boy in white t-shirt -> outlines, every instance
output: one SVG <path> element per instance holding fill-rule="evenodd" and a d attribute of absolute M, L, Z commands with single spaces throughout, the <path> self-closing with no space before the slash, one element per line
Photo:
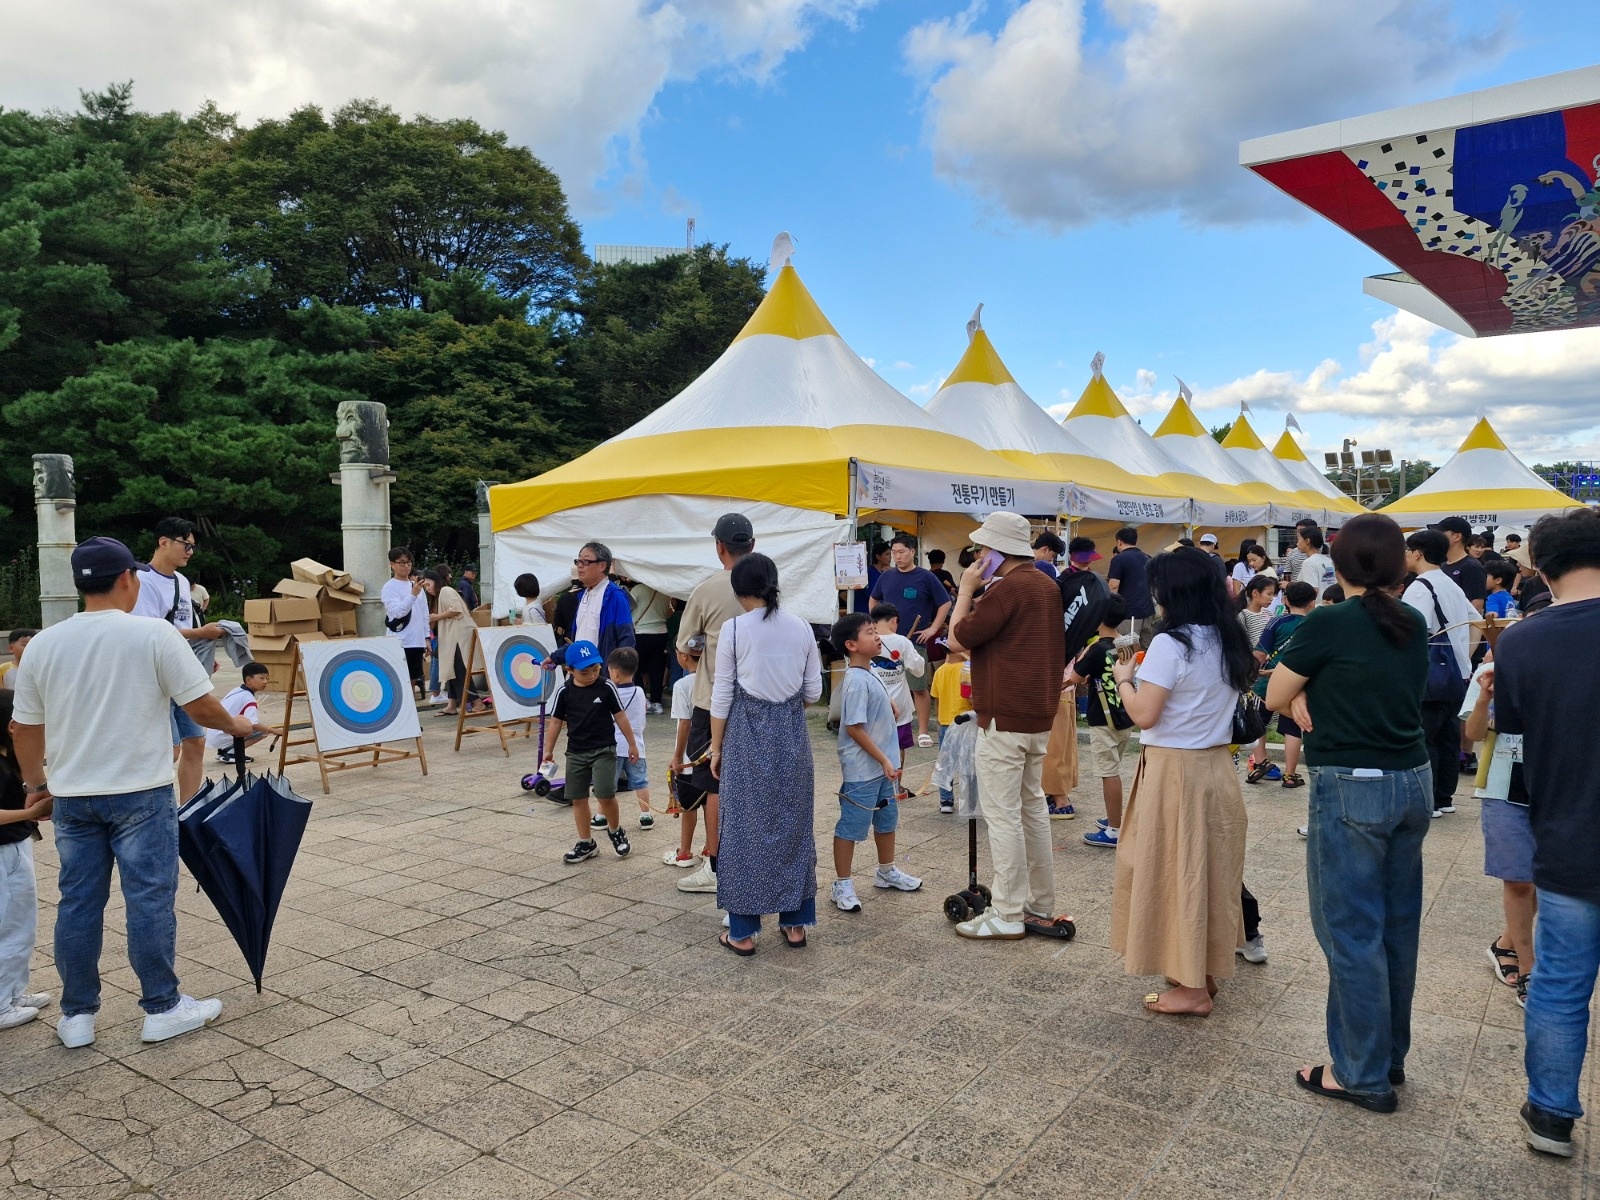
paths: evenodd
<path fill-rule="evenodd" d="M 252 722 L 253 732 L 244 740 L 247 746 L 276 731 L 259 723 L 259 715 L 255 694 L 267 686 L 269 669 L 263 664 L 252 662 L 243 667 L 241 685 L 225 695 L 222 700 L 223 707 L 232 716 L 246 718 Z M 220 762 L 231 765 L 238 764 L 234 752 L 235 739 L 225 732 L 213 730 L 206 735 L 207 746 L 217 751 L 217 757 Z M 253 761 L 247 754 L 243 762 Z"/>
<path fill-rule="evenodd" d="M 650 803 L 648 773 L 644 749 L 644 730 L 647 718 L 647 698 L 644 688 L 634 682 L 639 666 L 638 652 L 630 647 L 619 647 L 610 654 L 606 663 L 609 677 L 623 703 L 623 711 L 634 734 L 639 750 L 638 758 L 628 758 L 627 741 L 619 725 L 615 732 L 618 750 L 619 790 L 633 790 L 639 806 L 639 828 L 648 830 L 655 825 Z M 597 813 L 590 823 L 598 828 L 604 821 L 604 817 Z"/>
<path fill-rule="evenodd" d="M 705 795 L 692 783 L 692 769 L 685 761 L 694 711 L 693 695 L 697 669 L 705 646 L 705 637 L 696 633 L 677 653 L 678 664 L 685 673 L 672 686 L 671 718 L 676 722 L 676 738 L 669 770 L 673 778 L 680 810 L 680 838 L 677 847 L 666 850 L 662 859 L 666 864 L 688 869 L 700 867 L 703 857 L 692 850 L 698 814 Z"/>
<path fill-rule="evenodd" d="M 882 651 L 871 659 L 871 671 L 883 684 L 889 695 L 898 731 L 898 741 L 902 751 L 914 745 L 912 725 L 916 713 L 907 674 L 921 676 L 926 668 L 925 658 L 910 638 L 897 634 L 899 611 L 893 604 L 881 603 L 872 608 L 870 615 L 878 630 Z"/>

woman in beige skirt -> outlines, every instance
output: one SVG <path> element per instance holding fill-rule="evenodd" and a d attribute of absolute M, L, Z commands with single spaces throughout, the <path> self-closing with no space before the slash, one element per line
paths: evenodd
<path fill-rule="evenodd" d="M 1114 882 L 1111 946 L 1123 956 L 1128 974 L 1166 976 L 1170 989 L 1144 997 L 1150 1011 L 1179 1015 L 1209 1015 L 1218 979 L 1231 977 L 1244 932 L 1240 904 L 1247 824 L 1241 789 L 1231 756 L 1232 722 L 1240 694 L 1248 684 L 1254 658 L 1213 560 L 1199 550 L 1185 547 L 1154 557 L 1149 568 L 1150 585 L 1161 615 L 1156 634 L 1140 665 L 1118 661 L 1113 673 L 1125 710 L 1141 730 L 1141 758 L 1123 817 Z"/>

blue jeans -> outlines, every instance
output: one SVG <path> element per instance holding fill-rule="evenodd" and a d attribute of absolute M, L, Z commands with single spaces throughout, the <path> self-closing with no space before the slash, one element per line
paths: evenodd
<path fill-rule="evenodd" d="M 1422 842 L 1432 822 L 1432 771 L 1426 766 L 1358 778 L 1348 766 L 1320 766 L 1309 769 L 1308 892 L 1313 929 L 1328 963 L 1327 1037 L 1337 1083 L 1352 1093 L 1388 1094 L 1388 1071 L 1403 1067 L 1408 1050 L 1422 906 Z"/>
<path fill-rule="evenodd" d="M 436 638 L 430 638 L 428 642 L 430 668 L 429 673 L 429 698 L 440 693 L 440 686 L 439 682 L 440 676 Z"/>
<path fill-rule="evenodd" d="M 1525 1066 L 1529 1081 L 1528 1100 L 1538 1108 L 1573 1120 L 1584 1115 L 1579 1097 L 1579 1077 L 1584 1061 L 1588 1030 L 1589 1007 L 1600 966 L 1600 904 L 1539 888 L 1535 940 L 1538 963 L 1529 978 L 1525 1022 Z"/>
<path fill-rule="evenodd" d="M 61 1011 L 65 1017 L 97 1012 L 100 1006 L 99 963 L 112 868 L 116 863 L 124 899 L 128 954 L 141 986 L 140 1006 L 149 1014 L 165 1013 L 179 1002 L 179 981 L 175 972 L 176 915 L 174 906 L 178 880 L 178 821 L 172 786 L 128 793 L 85 797 L 56 797 L 53 810 L 60 899 L 56 919 L 54 945 L 57 970 L 62 982 Z"/>
<path fill-rule="evenodd" d="M 805 900 L 797 910 L 778 914 L 779 928 L 811 926 L 816 925 L 816 906 L 814 897 Z M 752 937 L 760 931 L 762 915 L 729 914 L 729 936 L 731 940 L 742 940 Z"/>
<path fill-rule="evenodd" d="M 946 736 L 953 725 L 947 725 L 941 722 L 938 726 L 938 745 L 942 749 Z M 954 799 L 952 789 L 941 787 L 938 792 L 942 803 L 953 803 Z"/>

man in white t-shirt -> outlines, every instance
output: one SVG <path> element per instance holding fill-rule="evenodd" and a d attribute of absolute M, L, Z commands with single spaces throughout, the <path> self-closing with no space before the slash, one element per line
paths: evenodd
<path fill-rule="evenodd" d="M 1295 576 L 1296 581 L 1308 583 L 1316 589 L 1319 600 L 1327 588 L 1338 582 L 1331 558 L 1325 551 L 1325 540 L 1319 527 L 1313 524 L 1298 527 L 1297 547 L 1304 557 Z"/>
<path fill-rule="evenodd" d="M 153 528 L 158 542 L 148 565 L 139 572 L 139 596 L 132 615 L 160 619 L 172 625 L 187 642 L 213 641 L 226 635 L 220 624 L 196 626 L 190 582 L 180 569 L 188 565 L 197 547 L 194 523 L 179 517 L 165 517 Z M 169 709 L 171 743 L 177 750 L 177 783 L 180 800 L 188 800 L 201 786 L 205 744 L 203 730 L 175 703 Z"/>
<path fill-rule="evenodd" d="M 59 868 L 54 958 L 63 986 L 58 1037 L 68 1049 L 92 1044 L 101 996 L 99 953 L 113 864 L 121 879 L 129 960 L 140 983 L 144 1042 L 160 1041 L 200 1028 L 221 1014 L 220 1000 L 197 1000 L 181 993 L 175 969 L 178 834 L 173 765 L 166 738 L 168 703 L 177 703 L 200 725 L 244 737 L 252 723 L 227 713 L 211 692 L 211 680 L 182 638 L 166 624 L 131 616 L 140 592 L 140 565 L 122 542 L 94 537 L 75 548 L 70 559 L 74 583 L 85 598 L 85 611 L 45 630 L 32 641 L 14 702 L 13 734 L 18 766 L 29 800 L 51 799 Z"/>
<path fill-rule="evenodd" d="M 408 547 L 398 546 L 389 550 L 388 557 L 392 578 L 383 585 L 380 596 L 385 612 L 385 625 L 388 635 L 399 640 L 404 651 L 411 680 L 423 699 L 427 698 L 424 655 L 429 633 L 429 613 L 423 577 L 413 572 L 413 559 Z"/>
<path fill-rule="evenodd" d="M 1459 706 L 1471 668 L 1470 641 L 1471 622 L 1479 616 L 1458 584 L 1441 569 L 1449 549 L 1445 534 L 1435 530 L 1419 530 L 1406 538 L 1407 565 L 1417 575 L 1401 598 L 1424 617 L 1430 638 L 1446 630 L 1462 681 L 1462 690 L 1451 698 L 1424 700 L 1422 707 L 1423 724 L 1433 776 L 1434 817 L 1455 812 L 1454 795 L 1461 771 Z"/>

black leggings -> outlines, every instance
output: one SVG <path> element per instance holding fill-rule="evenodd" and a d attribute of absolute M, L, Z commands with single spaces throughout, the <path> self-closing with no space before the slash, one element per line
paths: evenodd
<path fill-rule="evenodd" d="M 466 671 L 466 666 L 459 646 L 454 653 L 454 676 L 445 687 L 451 702 L 459 708 L 462 704 L 463 692 L 465 691 L 469 704 L 473 696 L 469 687 Z"/>
<path fill-rule="evenodd" d="M 1242 895 L 1241 899 L 1243 920 L 1246 940 L 1254 939 L 1259 933 L 1260 912 L 1258 903 L 1256 899 L 1247 887 L 1242 886 Z"/>
<path fill-rule="evenodd" d="M 636 634 L 636 648 L 640 661 L 638 681 L 645 689 L 650 703 L 661 704 L 666 672 L 669 634 Z"/>
<path fill-rule="evenodd" d="M 411 681 L 421 692 L 426 700 L 426 677 L 424 669 L 424 647 L 405 647 L 404 652 Z"/>

